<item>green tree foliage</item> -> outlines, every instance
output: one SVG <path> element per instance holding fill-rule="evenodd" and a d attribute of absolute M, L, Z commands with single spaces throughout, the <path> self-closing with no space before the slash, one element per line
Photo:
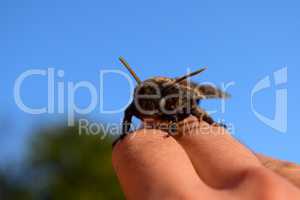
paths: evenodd
<path fill-rule="evenodd" d="M 42 131 L 34 135 L 28 160 L 29 165 L 32 172 L 33 187 L 36 199 L 72 199 L 76 200 L 107 199 L 123 199 L 122 193 L 113 170 L 111 162 L 111 139 L 107 138 L 103 140 L 100 139 L 102 135 L 93 135 L 88 132 L 79 133 L 78 127 L 57 127 Z"/>
<path fill-rule="evenodd" d="M 8 177 L 7 176 L 2 170 L 0 173 L 0 199 L 3 200 L 30 200 L 32 196 L 31 197 L 31 193 L 22 183 L 12 180 L 12 178 Z"/>

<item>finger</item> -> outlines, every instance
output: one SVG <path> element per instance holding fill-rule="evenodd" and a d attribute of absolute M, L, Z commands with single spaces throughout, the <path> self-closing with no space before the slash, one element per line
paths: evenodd
<path fill-rule="evenodd" d="M 180 145 L 171 137 L 167 137 L 166 133 L 158 130 L 151 130 L 141 129 L 135 133 L 133 138 L 129 135 L 114 147 L 112 158 L 113 165 L 123 190 L 127 199 L 144 199 L 146 196 L 149 199 L 164 199 L 167 197 L 171 199 L 179 197 L 183 199 L 193 199 L 200 195 L 209 195 L 210 189 L 200 180 L 187 155 Z"/>
<path fill-rule="evenodd" d="M 294 163 L 289 162 L 285 161 L 277 160 L 267 156 L 265 156 L 261 154 L 256 154 L 257 157 L 261 162 L 264 166 L 270 169 L 276 173 L 287 179 L 299 188 L 300 188 L 300 166 Z"/>
<path fill-rule="evenodd" d="M 242 179 L 239 184 L 235 187 L 229 190 L 222 190 L 226 193 L 235 199 L 251 200 L 253 199 L 276 200 L 283 199 L 296 200 L 300 200 L 300 190 L 293 185 L 285 179 L 276 174 L 270 170 L 264 167 L 255 167 L 257 168 L 252 168 L 246 171 Z"/>
<path fill-rule="evenodd" d="M 233 138 L 224 128 L 216 126 L 212 126 L 203 121 L 199 122 L 198 118 L 190 117 L 179 124 L 179 136 L 175 137 L 179 143 L 183 146 L 191 160 L 197 172 L 203 181 L 214 188 L 225 188 L 230 187 L 237 183 L 242 177 L 244 172 L 251 167 L 262 166 L 253 153 Z"/>

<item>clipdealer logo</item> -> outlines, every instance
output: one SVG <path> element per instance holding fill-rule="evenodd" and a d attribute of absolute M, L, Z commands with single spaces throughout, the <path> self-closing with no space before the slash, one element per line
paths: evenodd
<path fill-rule="evenodd" d="M 285 87 L 288 81 L 288 69 L 289 68 L 285 67 L 274 72 L 273 75 L 274 84 L 276 88 L 274 92 L 275 92 L 275 104 L 274 109 L 275 107 L 274 114 L 275 113 L 273 118 L 269 118 L 264 115 L 264 114 L 259 112 L 255 109 L 254 102 L 254 98 L 257 93 L 265 91 L 271 89 L 272 83 L 272 78 L 270 75 L 266 76 L 259 81 L 258 82 L 254 87 L 251 92 L 251 108 L 254 114 L 261 122 L 274 129 L 282 133 L 286 133 L 288 128 L 288 102 L 287 104 L 288 94 L 287 87 Z"/>
<path fill-rule="evenodd" d="M 80 81 L 76 82 L 63 80 L 65 72 L 59 69 L 49 68 L 47 69 L 31 69 L 23 72 L 16 78 L 13 91 L 15 102 L 19 109 L 26 113 L 35 115 L 44 114 L 55 114 L 53 113 L 63 114 L 67 111 L 68 126 L 73 126 L 75 122 L 75 114 L 83 115 L 88 114 L 97 109 L 102 114 L 115 114 L 123 112 L 130 103 L 132 99 L 128 99 L 127 103 L 114 110 L 104 110 L 104 96 L 105 76 L 109 74 L 115 74 L 124 78 L 129 87 L 129 91 L 133 92 L 135 86 L 133 81 L 128 74 L 120 70 L 116 70 L 108 69 L 99 71 L 99 84 L 97 87 L 89 81 Z M 273 73 L 274 85 L 278 87 L 275 91 L 275 114 L 273 118 L 269 118 L 255 108 L 255 104 L 258 104 L 254 100 L 256 95 L 271 88 L 272 82 L 271 76 L 266 76 L 262 79 L 258 81 L 251 91 L 251 109 L 254 114 L 261 122 L 278 131 L 283 133 L 287 132 L 288 125 L 287 118 L 287 88 L 281 86 L 286 86 L 287 81 L 287 67 L 278 70 Z M 28 79 L 34 76 L 41 76 L 47 78 L 47 105 L 40 108 L 34 108 L 22 100 L 22 84 Z M 89 104 L 84 108 L 80 107 L 76 104 L 76 93 L 81 89 L 87 90 L 89 92 L 90 100 Z M 228 90 L 228 88 L 236 85 L 235 81 L 221 84 L 222 89 Z M 224 115 L 226 106 L 225 101 L 221 101 L 220 108 L 220 112 Z M 211 110 L 207 112 L 213 115 L 219 112 L 218 110 Z M 67 98 L 65 101 L 65 92 L 66 94 Z"/>

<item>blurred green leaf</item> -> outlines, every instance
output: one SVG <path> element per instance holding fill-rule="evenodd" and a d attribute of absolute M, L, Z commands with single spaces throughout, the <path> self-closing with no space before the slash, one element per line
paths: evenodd
<path fill-rule="evenodd" d="M 111 137 L 101 141 L 100 135 L 93 135 L 88 132 L 83 132 L 79 135 L 78 127 L 54 127 L 49 129 L 44 130 L 39 133 L 34 135 L 30 152 L 27 161 L 33 173 L 33 187 L 37 189 L 39 198 L 84 200 L 87 199 L 124 199 L 112 167 L 111 160 L 111 154 L 112 150 L 111 143 Z"/>
<path fill-rule="evenodd" d="M 31 199 L 62 199 L 79 200 L 124 199 L 123 195 L 121 191 L 111 163 L 112 141 L 111 137 L 101 140 L 101 135 L 93 135 L 88 132 L 82 132 L 80 136 L 78 126 L 73 127 L 54 126 L 43 129 L 33 134 L 30 142 L 28 151 L 20 172 L 20 180 L 15 182 L 11 181 L 14 177 L 2 176 L 0 170 L 0 200 L 16 200 L 20 199 L 24 200 Z"/>

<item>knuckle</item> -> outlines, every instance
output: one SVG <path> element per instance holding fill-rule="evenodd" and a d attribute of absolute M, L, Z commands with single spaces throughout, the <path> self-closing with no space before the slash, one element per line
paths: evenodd
<path fill-rule="evenodd" d="M 260 168 L 257 168 L 249 169 L 246 174 L 246 178 L 247 178 L 252 189 L 253 194 L 255 194 L 256 198 L 254 199 L 263 200 L 275 200 L 284 199 L 286 193 L 283 185 L 279 177 L 278 177 L 266 168 L 258 167 Z"/>

